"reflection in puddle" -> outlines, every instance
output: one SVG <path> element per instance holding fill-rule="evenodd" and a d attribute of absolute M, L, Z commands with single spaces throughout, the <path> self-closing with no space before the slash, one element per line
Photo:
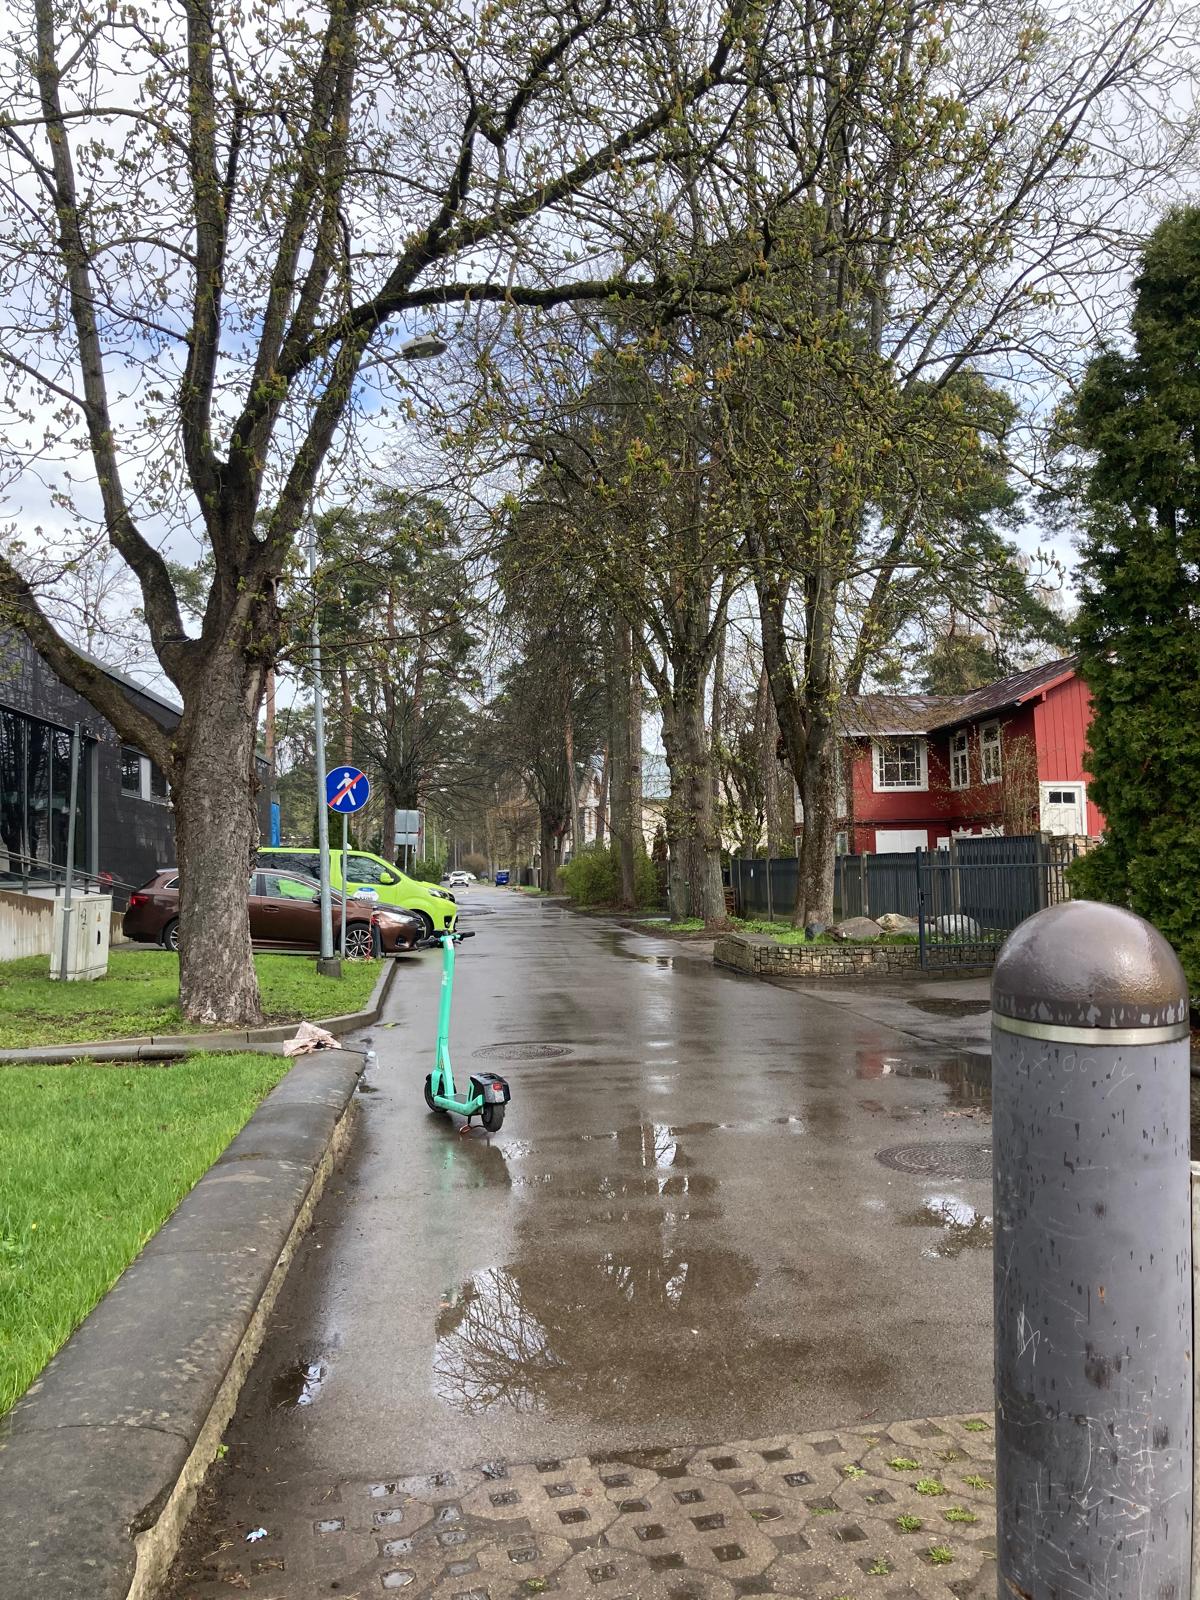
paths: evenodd
<path fill-rule="evenodd" d="M 517 1411 L 540 1410 L 548 1374 L 562 1362 L 550 1349 L 548 1330 L 524 1304 L 518 1279 L 511 1268 L 490 1268 L 473 1276 L 459 1291 L 447 1291 L 437 1322 L 438 1335 L 433 1356 L 433 1390 L 438 1397 L 461 1412 L 474 1413 L 501 1403 Z"/>
<path fill-rule="evenodd" d="M 659 1353 L 647 1362 L 656 1387 L 691 1384 L 690 1353 L 702 1347 L 710 1360 L 745 1347 L 749 1333 L 730 1339 L 730 1328 L 758 1281 L 751 1263 L 734 1252 L 658 1244 L 644 1251 L 624 1249 L 566 1261 L 541 1254 L 525 1263 L 492 1267 L 477 1273 L 459 1289 L 445 1292 L 437 1318 L 432 1364 L 432 1389 L 439 1399 L 459 1412 L 477 1413 L 499 1405 L 525 1412 L 584 1406 L 593 1414 L 599 1398 L 619 1404 L 631 1374 L 612 1370 L 610 1353 L 615 1335 L 631 1350 Z"/>
<path fill-rule="evenodd" d="M 991 1067 L 989 1061 L 969 1056 L 939 1056 L 926 1053 L 910 1055 L 874 1050 L 858 1050 L 854 1072 L 858 1079 L 877 1080 L 891 1077 L 939 1083 L 948 1086 L 952 1104 L 973 1106 L 991 1110 Z"/>
<path fill-rule="evenodd" d="M 951 1195 L 928 1195 L 918 1210 L 900 1219 L 907 1226 L 943 1229 L 943 1237 L 933 1244 L 922 1249 L 921 1254 L 925 1259 L 953 1259 L 968 1250 L 991 1248 L 993 1240 L 992 1218 L 958 1197 Z"/>
<path fill-rule="evenodd" d="M 306 1407 L 312 1404 L 320 1393 L 329 1372 L 327 1364 L 321 1361 L 307 1362 L 301 1361 L 279 1373 L 273 1381 L 271 1387 L 271 1402 L 273 1407 L 284 1409 Z"/>

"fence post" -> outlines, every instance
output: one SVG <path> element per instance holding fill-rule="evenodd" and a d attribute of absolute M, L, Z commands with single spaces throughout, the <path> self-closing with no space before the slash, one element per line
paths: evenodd
<path fill-rule="evenodd" d="M 961 914 L 962 908 L 961 881 L 958 857 L 958 844 L 952 832 L 949 843 L 949 856 L 951 887 L 951 902 L 952 912 L 956 915 Z"/>
<path fill-rule="evenodd" d="M 865 917 L 870 917 L 868 858 L 869 852 L 864 848 L 860 854 L 860 887 L 861 915 Z"/>
<path fill-rule="evenodd" d="M 915 876 L 918 920 L 918 954 L 919 964 L 924 970 L 927 960 L 927 926 L 925 889 L 922 874 L 921 850 L 919 846 L 914 852 Z"/>
<path fill-rule="evenodd" d="M 774 918 L 773 911 L 772 878 L 772 860 L 768 854 L 765 863 L 767 895 L 767 920 L 773 922 Z"/>
<path fill-rule="evenodd" d="M 1189 1169 L 1189 1056 L 1187 982 L 1171 947 L 1149 923 L 1118 907 L 1073 900 L 1034 913 L 1006 941 L 993 976 L 994 1256 L 998 1585 L 1001 1595 L 1078 1593 L 1081 1583 L 1111 1600 L 1141 1594 L 1187 1598 L 1191 1564 L 1193 1383 Z"/>

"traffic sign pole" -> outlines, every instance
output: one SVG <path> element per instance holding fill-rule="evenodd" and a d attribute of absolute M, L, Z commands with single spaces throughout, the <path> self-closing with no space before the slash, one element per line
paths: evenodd
<path fill-rule="evenodd" d="M 341 871 L 343 902 L 340 929 L 340 955 L 344 960 L 346 956 L 346 925 L 347 921 L 346 906 L 346 900 L 348 893 L 348 820 L 344 815 L 342 821 L 342 852 Z"/>
<path fill-rule="evenodd" d="M 338 812 L 342 818 L 342 915 L 340 935 L 340 948 L 343 959 L 346 952 L 346 899 L 348 895 L 348 825 L 347 818 L 365 806 L 370 796 L 370 785 L 365 775 L 357 768 L 347 765 L 341 765 L 333 769 L 326 777 L 324 785 L 324 797 L 327 809 Z"/>

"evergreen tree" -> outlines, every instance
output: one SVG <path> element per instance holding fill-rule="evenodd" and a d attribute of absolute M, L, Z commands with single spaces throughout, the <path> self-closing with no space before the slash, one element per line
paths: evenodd
<path fill-rule="evenodd" d="M 1200 207 L 1173 211 L 1149 237 L 1136 287 L 1132 354 L 1104 351 L 1091 362 L 1073 416 L 1076 443 L 1087 453 L 1079 484 L 1086 515 L 1079 622 L 1080 667 L 1093 699 L 1089 762 L 1092 797 L 1106 816 L 1105 842 L 1072 870 L 1079 893 L 1129 906 L 1158 926 L 1179 952 L 1194 989 L 1200 984 L 1200 511 Z"/>

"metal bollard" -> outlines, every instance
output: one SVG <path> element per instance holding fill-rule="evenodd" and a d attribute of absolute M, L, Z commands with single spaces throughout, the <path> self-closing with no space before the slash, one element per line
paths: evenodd
<path fill-rule="evenodd" d="M 1019 925 L 999 955 L 992 984 L 998 1594 L 1001 1600 L 1145 1597 L 1186 1600 L 1190 1590 L 1192 1523 L 1192 1310 L 1189 1169 L 1188 986 L 1176 956 L 1157 930 L 1130 911 L 1076 900 L 1045 909 Z"/>

